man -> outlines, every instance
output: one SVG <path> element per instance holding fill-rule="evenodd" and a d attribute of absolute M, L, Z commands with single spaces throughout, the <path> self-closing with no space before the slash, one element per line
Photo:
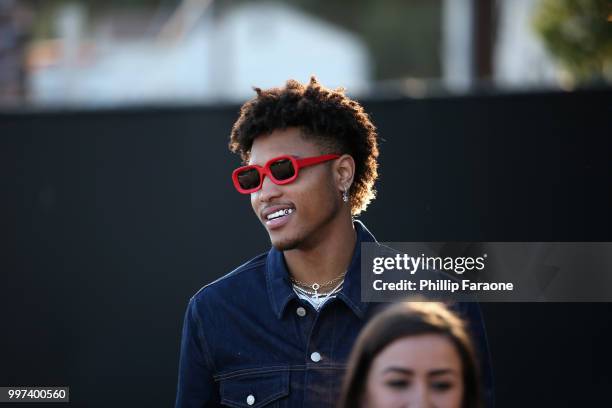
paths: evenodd
<path fill-rule="evenodd" d="M 284 87 L 265 90 L 256 88 L 257 96 L 243 106 L 231 133 L 230 150 L 240 154 L 246 165 L 235 170 L 232 178 L 237 191 L 250 195 L 253 210 L 268 232 L 272 245 L 269 252 L 254 258 L 227 275 L 204 287 L 191 298 L 186 312 L 182 337 L 176 407 L 248 406 L 303 407 L 331 407 L 335 405 L 347 359 L 354 340 L 375 308 L 360 301 L 360 243 L 376 241 L 371 233 L 353 217 L 363 211 L 374 197 L 378 152 L 375 127 L 361 106 L 338 90 L 330 90 L 320 85 L 313 76 L 307 86 L 291 80 Z M 482 334 L 479 310 L 474 309 L 469 316 Z"/>

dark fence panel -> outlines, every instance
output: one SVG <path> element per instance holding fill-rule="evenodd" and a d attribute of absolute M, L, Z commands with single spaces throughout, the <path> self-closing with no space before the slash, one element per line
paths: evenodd
<path fill-rule="evenodd" d="M 233 192 L 229 175 L 240 161 L 227 151 L 227 135 L 239 108 L 233 107 L 148 108 L 86 112 L 0 113 L 0 323 L 0 385 L 70 385 L 72 407 L 172 406 L 175 392 L 179 339 L 184 309 L 190 296 L 200 287 L 268 248 L 267 234 L 252 214 L 248 198 Z M 611 241 L 611 144 L 612 90 L 555 94 L 530 94 L 364 102 L 382 135 L 379 195 L 362 218 L 380 240 Z M 498 406 L 551 406 L 590 402 L 602 406 L 612 402 L 607 386 L 612 382 L 609 366 L 612 307 L 608 304 L 484 304 L 497 386 Z"/>

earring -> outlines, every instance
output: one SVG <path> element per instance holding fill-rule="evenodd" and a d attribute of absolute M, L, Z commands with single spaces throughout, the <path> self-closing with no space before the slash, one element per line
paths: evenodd
<path fill-rule="evenodd" d="M 345 203 L 349 201 L 348 189 L 347 189 L 343 191 L 342 198 Z"/>

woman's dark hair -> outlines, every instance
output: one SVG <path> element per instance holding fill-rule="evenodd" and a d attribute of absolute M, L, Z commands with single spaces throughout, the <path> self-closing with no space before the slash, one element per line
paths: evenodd
<path fill-rule="evenodd" d="M 406 337 L 427 334 L 439 334 L 450 340 L 459 354 L 461 362 L 464 387 L 462 408 L 480 408 L 482 404 L 479 372 L 473 345 L 464 322 L 443 304 L 436 302 L 407 302 L 393 305 L 375 316 L 364 328 L 357 339 L 350 356 L 338 408 L 350 408 L 359 407 L 363 398 L 369 371 L 373 361 L 380 352 L 394 341 Z"/>
<path fill-rule="evenodd" d="M 294 80 L 289 80 L 283 88 L 262 89 L 254 88 L 257 95 L 242 106 L 239 117 L 232 129 L 229 144 L 230 151 L 239 154 L 244 161 L 248 161 L 254 139 L 260 135 L 270 133 L 275 130 L 296 127 L 300 129 L 303 137 L 315 141 L 327 153 L 348 154 L 352 156 L 356 165 L 354 179 L 349 191 L 350 196 L 351 214 L 356 215 L 363 211 L 375 196 L 374 183 L 377 178 L 377 163 L 378 151 L 376 130 L 369 117 L 360 104 L 346 96 L 342 88 L 334 90 L 321 86 L 313 75 L 308 84 L 304 85 Z"/>

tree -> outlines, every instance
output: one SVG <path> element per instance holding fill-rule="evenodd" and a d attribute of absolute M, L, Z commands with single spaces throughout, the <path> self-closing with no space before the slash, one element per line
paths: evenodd
<path fill-rule="evenodd" d="M 612 3 L 608 0 L 542 0 L 536 12 L 534 22 L 535 29 L 543 39 L 545 45 L 552 55 L 558 60 L 571 76 L 575 83 L 584 83 L 605 81 L 612 82 Z"/>

